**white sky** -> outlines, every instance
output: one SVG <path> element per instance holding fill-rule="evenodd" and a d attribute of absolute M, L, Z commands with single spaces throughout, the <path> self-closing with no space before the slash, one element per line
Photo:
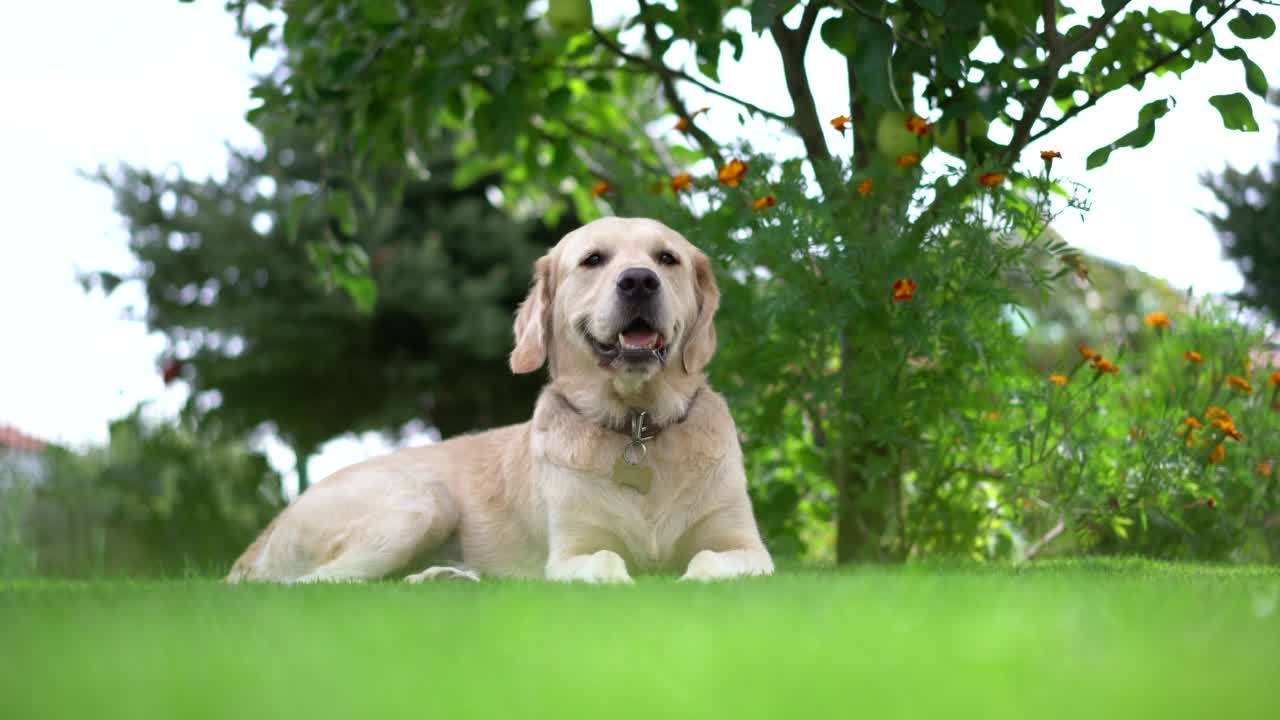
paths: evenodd
<path fill-rule="evenodd" d="M 103 441 L 108 421 L 149 400 L 156 415 L 172 414 L 185 398 L 185 388 L 162 386 L 156 365 L 164 340 L 125 316 L 130 306 L 141 313 L 142 293 L 84 294 L 76 280 L 77 269 L 128 271 L 133 264 L 108 190 L 77 176 L 77 171 L 126 162 L 159 170 L 175 164 L 191 177 L 222 176 L 227 144 L 255 147 L 258 135 L 244 122 L 251 82 L 247 49 L 218 0 L 181 4 L 174 0 L 73 1 L 12 3 L 0 28 L 0 85 L 7 93 L 0 115 L 0 420 L 41 437 L 74 445 Z M 1083 221 L 1068 218 L 1058 225 L 1072 244 L 1202 291 L 1233 291 L 1241 284 L 1237 271 L 1221 259 L 1217 238 L 1195 210 L 1212 208 L 1212 198 L 1196 179 L 1201 172 L 1265 162 L 1277 154 L 1276 110 L 1252 98 L 1261 133 L 1226 132 L 1207 97 L 1244 88 L 1240 64 L 1218 60 L 1183 77 L 1151 80 L 1141 93 L 1125 89 L 1029 150 L 1028 161 L 1038 167 L 1037 149 L 1052 148 L 1064 152 L 1054 171 L 1092 187 L 1093 212 Z M 771 110 L 789 111 L 776 53 L 764 41 L 750 40 L 743 65 L 721 67 L 726 88 Z M 1172 94 L 1179 105 L 1159 123 L 1155 141 L 1144 150 L 1118 150 L 1104 168 L 1086 173 L 1083 160 L 1090 151 L 1132 129 L 1140 105 Z M 821 118 L 836 117 L 847 105 L 841 61 L 821 46 L 808 56 Z M 343 465 L 390 447 L 384 440 L 368 435 L 332 443 L 310 466 L 314 481 Z M 690 92 L 691 106 L 712 105 L 705 126 L 722 142 L 740 136 L 735 109 L 721 101 L 706 101 Z M 1280 85 L 1280 38 L 1245 45 L 1274 85 Z M 751 140 L 785 150 L 800 145 L 753 122 L 746 130 Z M 603 23 L 634 5 L 595 0 L 597 22 Z M 289 451 L 268 442 L 272 462 L 287 472 L 293 465 Z M 1219 44 L 1234 43 L 1224 28 L 1218 31 Z M 841 148 L 839 135 L 830 130 L 829 141 Z"/>

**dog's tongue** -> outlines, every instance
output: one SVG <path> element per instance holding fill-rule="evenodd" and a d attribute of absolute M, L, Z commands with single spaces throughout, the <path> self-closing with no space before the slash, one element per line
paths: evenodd
<path fill-rule="evenodd" d="M 651 330 L 634 330 L 624 332 L 622 337 L 626 346 L 639 347 L 648 347 L 657 343 L 658 332 Z"/>

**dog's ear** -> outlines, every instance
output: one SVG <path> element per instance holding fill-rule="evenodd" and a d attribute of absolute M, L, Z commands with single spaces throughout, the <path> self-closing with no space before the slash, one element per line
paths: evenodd
<path fill-rule="evenodd" d="M 549 253 L 536 261 L 533 283 L 528 295 L 518 308 L 514 324 L 515 346 L 509 358 L 510 369 L 515 373 L 522 374 L 536 371 L 546 362 L 551 333 L 551 326 L 554 291 L 554 259 Z"/>
<path fill-rule="evenodd" d="M 695 274 L 696 292 L 698 312 L 682 350 L 682 364 L 686 373 L 692 374 L 700 372 L 706 367 L 715 351 L 716 345 L 716 333 L 714 325 L 714 317 L 720 303 L 720 295 L 708 257 L 700 251 L 695 250 L 693 262 Z"/>

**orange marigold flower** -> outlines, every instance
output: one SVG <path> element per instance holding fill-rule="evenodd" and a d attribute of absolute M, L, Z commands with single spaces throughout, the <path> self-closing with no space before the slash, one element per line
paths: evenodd
<path fill-rule="evenodd" d="M 754 210 L 761 210 L 776 205 L 776 198 L 772 195 L 766 195 L 754 201 L 753 206 Z"/>
<path fill-rule="evenodd" d="M 830 120 L 830 124 L 838 131 L 842 134 L 846 132 L 850 125 L 850 118 L 844 114 Z"/>
<path fill-rule="evenodd" d="M 985 413 L 986 419 L 990 421 L 998 421 L 1001 417 L 1001 413 L 993 411 Z"/>
<path fill-rule="evenodd" d="M 1097 353 L 1087 346 L 1083 341 L 1078 344 L 1078 349 L 1083 358 L 1090 361 L 1101 359 L 1103 357 L 1098 353 Z"/>
<path fill-rule="evenodd" d="M 985 187 L 993 187 L 1001 184 L 1005 181 L 1006 177 L 1003 173 L 984 173 L 979 177 L 978 182 Z"/>
<path fill-rule="evenodd" d="M 1210 406 L 1205 413 L 1208 418 L 1212 420 L 1217 419 L 1225 419 L 1231 421 L 1233 421 L 1232 417 L 1229 412 L 1222 408 L 1217 406 Z"/>
<path fill-rule="evenodd" d="M 1217 464 L 1222 462 L 1225 458 L 1226 452 L 1224 443 L 1218 443 L 1207 460 L 1209 464 Z"/>
<path fill-rule="evenodd" d="M 692 178 L 690 174 L 686 172 L 683 172 L 673 177 L 670 183 L 671 187 L 674 192 L 679 192 L 683 190 L 687 190 L 692 184 Z"/>
<path fill-rule="evenodd" d="M 1225 436 L 1229 437 L 1238 442 L 1243 440 L 1243 438 L 1234 425 L 1233 421 L 1229 419 L 1218 418 L 1212 421 L 1213 425 L 1223 432 Z"/>
<path fill-rule="evenodd" d="M 1193 429 L 1188 432 L 1187 437 L 1185 444 L 1187 448 L 1193 447 L 1195 439 L 1195 430 Z"/>
<path fill-rule="evenodd" d="M 1062 158 L 1062 154 L 1058 151 L 1054 150 L 1041 150 L 1040 155 L 1041 159 L 1047 162 L 1050 162 L 1054 159 L 1058 159 Z"/>
<path fill-rule="evenodd" d="M 1233 387 L 1245 394 L 1250 394 L 1253 390 L 1252 386 L 1246 379 L 1239 376 L 1231 375 L 1226 376 L 1226 382 Z"/>
<path fill-rule="evenodd" d="M 606 181 L 599 181 L 593 185 L 591 192 L 594 197 L 599 197 L 607 193 L 611 190 L 611 185 Z"/>
<path fill-rule="evenodd" d="M 1059 386 L 1064 386 L 1068 383 L 1068 379 L 1065 375 L 1054 373 L 1049 376 L 1049 381 Z"/>
<path fill-rule="evenodd" d="M 724 166 L 719 169 L 718 175 L 720 183 L 728 185 L 732 187 L 737 187 L 742 177 L 748 171 L 748 165 L 743 161 L 736 159 L 732 159 Z"/>
<path fill-rule="evenodd" d="M 1276 371 L 1271 374 L 1268 381 L 1270 385 L 1275 386 L 1280 386 L 1280 371 Z"/>
<path fill-rule="evenodd" d="M 894 301 L 908 301 L 913 300 L 914 294 L 918 287 L 918 285 L 914 280 L 907 278 L 897 280 L 893 284 L 893 297 Z"/>
<path fill-rule="evenodd" d="M 929 132 L 931 125 L 928 121 L 921 117 L 914 115 L 909 115 L 905 122 L 906 129 L 918 137 L 925 137 Z"/>
<path fill-rule="evenodd" d="M 1205 504 L 1209 509 L 1213 509 L 1216 507 L 1217 503 L 1216 497 L 1211 496 L 1206 499 Z"/>
<path fill-rule="evenodd" d="M 1194 430 L 1203 428 L 1200 422 L 1195 416 L 1189 416 L 1184 419 L 1184 424 L 1188 427 Z"/>
<path fill-rule="evenodd" d="M 1265 461 L 1258 464 L 1256 468 L 1257 473 L 1263 477 L 1270 477 L 1273 471 L 1273 464 L 1269 461 Z"/>
<path fill-rule="evenodd" d="M 1145 320 L 1146 324 L 1153 328 L 1162 329 L 1166 329 L 1170 327 L 1170 320 L 1168 314 L 1163 311 L 1156 311 L 1146 315 Z"/>
<path fill-rule="evenodd" d="M 1202 355 L 1195 351 L 1188 350 L 1183 355 L 1185 360 L 1195 363 L 1203 363 L 1204 359 Z"/>
<path fill-rule="evenodd" d="M 874 184 L 872 179 L 866 179 L 857 185 L 857 192 L 863 196 L 869 195 L 873 190 Z"/>
<path fill-rule="evenodd" d="M 1114 363 L 1099 356 L 1091 363 L 1091 367 L 1100 373 L 1104 373 L 1119 374 L 1119 368 Z"/>
<path fill-rule="evenodd" d="M 906 168 L 919 165 L 921 159 L 919 154 L 916 154 L 907 154 L 897 157 L 896 164 L 902 168 Z"/>

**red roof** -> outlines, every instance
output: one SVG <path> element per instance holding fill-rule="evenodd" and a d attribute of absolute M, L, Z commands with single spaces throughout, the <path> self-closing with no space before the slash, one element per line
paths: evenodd
<path fill-rule="evenodd" d="M 36 452 L 42 451 L 47 443 L 37 438 L 26 434 L 11 426 L 5 425 L 0 425 L 0 448 L 7 448 L 19 451 Z"/>

